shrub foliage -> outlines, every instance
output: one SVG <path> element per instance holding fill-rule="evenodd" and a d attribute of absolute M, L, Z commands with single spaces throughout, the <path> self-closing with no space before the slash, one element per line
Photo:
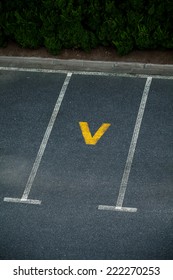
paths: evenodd
<path fill-rule="evenodd" d="M 58 54 L 64 48 L 76 48 L 88 51 L 99 45 L 106 46 L 114 46 L 117 50 L 119 54 L 126 54 L 134 49 L 173 49 L 173 0 L 24 0 L 2 0 L 0 3 L 0 46 L 3 47 L 8 40 L 15 40 L 21 47 L 37 48 L 44 45 L 52 54 Z"/>

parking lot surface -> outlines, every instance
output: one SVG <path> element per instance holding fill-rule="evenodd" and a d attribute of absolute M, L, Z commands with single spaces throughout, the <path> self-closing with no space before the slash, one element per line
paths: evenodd
<path fill-rule="evenodd" d="M 173 143 L 173 79 L 153 77 L 138 77 L 91 73 L 51 73 L 31 71 L 20 71 L 0 70 L 0 226 L 0 259 L 127 259 L 173 259 L 173 253 Z"/>

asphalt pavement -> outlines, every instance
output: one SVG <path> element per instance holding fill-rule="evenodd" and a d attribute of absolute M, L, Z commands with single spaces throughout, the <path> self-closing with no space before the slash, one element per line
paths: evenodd
<path fill-rule="evenodd" d="M 26 70 L 0 70 L 0 232 L 0 259 L 82 259 L 173 259 L 173 128 L 173 79 L 164 77 L 116 75 L 112 74 L 74 72 L 74 73 Z"/>

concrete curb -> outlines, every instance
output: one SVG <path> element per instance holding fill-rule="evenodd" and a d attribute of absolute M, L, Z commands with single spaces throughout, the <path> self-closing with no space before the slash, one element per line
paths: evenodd
<path fill-rule="evenodd" d="M 12 67 L 25 68 L 48 69 L 54 70 L 85 71 L 98 72 L 119 73 L 134 74 L 157 75 L 162 75 L 166 76 L 169 75 L 173 75 L 173 64 L 154 64 L 126 62 L 104 61 L 100 61 L 80 60 L 72 59 L 68 60 L 51 58 L 31 57 L 24 57 L 4 56 L 0 56 L 0 67 Z"/>

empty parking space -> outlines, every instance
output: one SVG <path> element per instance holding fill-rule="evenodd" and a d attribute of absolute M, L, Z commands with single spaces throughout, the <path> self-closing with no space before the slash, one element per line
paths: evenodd
<path fill-rule="evenodd" d="M 153 79 L 147 103 L 147 109 L 145 113 L 141 129 L 132 170 L 131 176 L 127 190 L 126 203 L 133 205 L 144 211 L 173 211 L 173 194 L 172 190 L 173 182 L 173 131 L 172 127 L 173 123 L 173 82 L 170 80 L 163 80 Z"/>
<path fill-rule="evenodd" d="M 16 194 L 20 195 L 23 187 L 26 183 L 26 180 L 29 175 L 36 154 L 55 103 L 58 95 L 63 83 L 65 75 L 62 74 L 55 77 L 49 75 L 37 73 L 11 72 L 2 72 L 0 78 L 0 117 L 1 121 L 0 140 L 0 150 L 1 154 L 0 169 L 0 182 L 1 186 L 0 190 L 3 194 L 12 196 Z"/>
<path fill-rule="evenodd" d="M 0 108 L 1 129 L 0 138 L 0 215 L 1 225 L 0 259 L 7 259 L 155 259 L 167 259 L 172 258 L 170 247 L 172 243 L 171 231 L 172 199 L 172 165 L 173 161 L 172 136 L 172 124 L 173 80 L 149 78 L 145 77 L 127 77 L 103 75 L 52 73 L 44 73 L 12 71 L 1 71 L 0 80 Z"/>
<path fill-rule="evenodd" d="M 52 199 L 52 191 L 55 195 L 54 200 L 62 202 L 62 194 L 64 207 L 68 201 L 68 208 L 72 204 L 85 207 L 91 205 L 95 206 L 104 200 L 114 202 L 117 195 L 128 151 L 141 98 L 145 80 L 130 79 L 117 78 L 116 80 L 112 77 L 97 77 L 73 75 L 65 95 L 57 120 L 55 124 L 43 159 L 37 177 L 33 186 L 32 197 L 41 196 L 42 201 L 49 198 Z M 86 144 L 83 132 L 86 128 L 81 126 L 80 123 L 87 123 L 92 137 L 104 123 L 110 125 L 100 138 L 97 143 L 91 144 Z M 40 182 L 44 176 L 44 181 Z"/>

